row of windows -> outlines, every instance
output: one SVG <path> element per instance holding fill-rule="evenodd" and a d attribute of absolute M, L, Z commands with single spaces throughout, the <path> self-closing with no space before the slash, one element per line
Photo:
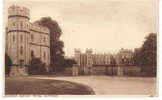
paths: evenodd
<path fill-rule="evenodd" d="M 20 42 L 23 42 L 23 35 L 20 35 Z M 15 35 L 13 35 L 13 42 L 15 42 Z"/>
<path fill-rule="evenodd" d="M 31 55 L 32 59 L 34 56 L 34 52 L 35 51 L 31 50 Z M 46 52 L 44 52 L 43 55 L 44 60 L 46 60 Z"/>
<path fill-rule="evenodd" d="M 20 42 L 23 42 L 23 35 L 20 35 Z M 34 36 L 35 35 L 31 34 L 31 41 L 34 41 Z M 13 42 L 15 42 L 15 35 L 13 35 Z M 45 38 L 44 36 L 43 41 L 46 42 L 46 37 Z"/>
<path fill-rule="evenodd" d="M 31 34 L 31 41 L 34 41 L 34 36 L 35 35 Z M 46 37 L 43 37 L 43 42 L 46 42 Z"/>
<path fill-rule="evenodd" d="M 23 47 L 21 45 L 20 50 L 20 54 L 23 55 Z M 31 57 L 34 57 L 34 52 L 35 51 L 31 50 Z M 46 59 L 46 52 L 44 52 L 43 57 L 45 61 Z"/>
<path fill-rule="evenodd" d="M 23 20 L 22 22 L 21 20 L 20 25 L 22 28 L 24 24 L 24 26 L 26 25 L 27 29 L 29 27 L 28 23 L 26 24 L 27 23 L 23 23 Z M 12 25 L 15 26 L 16 26 L 16 22 L 13 22 Z"/>

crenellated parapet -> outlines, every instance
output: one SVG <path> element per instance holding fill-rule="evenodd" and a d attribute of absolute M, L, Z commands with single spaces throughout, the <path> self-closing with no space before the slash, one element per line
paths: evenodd
<path fill-rule="evenodd" d="M 29 19 L 30 19 L 30 10 L 29 9 L 25 7 L 21 7 L 14 5 L 13 5 L 9 7 L 8 11 L 8 15 L 9 19 L 11 17 L 16 17 L 14 16 L 21 17 L 25 17 Z"/>
<path fill-rule="evenodd" d="M 79 48 L 75 48 L 74 52 L 75 50 L 75 53 L 81 53 L 81 49 Z"/>
<path fill-rule="evenodd" d="M 13 5 L 9 7 L 8 10 L 8 32 L 6 33 L 13 32 L 23 32 L 28 33 L 30 32 L 29 28 L 30 30 L 30 24 L 29 22 L 30 16 L 29 12 L 30 13 L 29 9 L 28 9 L 25 7 L 21 7 Z"/>
<path fill-rule="evenodd" d="M 93 50 L 88 48 L 86 48 L 86 53 L 92 54 Z"/>

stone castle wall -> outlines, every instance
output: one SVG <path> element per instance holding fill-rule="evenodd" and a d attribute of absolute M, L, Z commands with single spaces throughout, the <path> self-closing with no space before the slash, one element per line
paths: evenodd
<path fill-rule="evenodd" d="M 11 59 L 13 63 L 12 67 L 11 68 L 11 73 L 13 74 L 24 73 L 24 75 L 26 75 L 25 71 L 24 71 L 29 64 L 29 62 L 31 59 L 31 52 L 33 49 L 34 56 L 39 58 L 47 65 L 51 64 L 50 63 L 50 35 L 49 30 L 48 28 L 37 25 L 30 23 L 30 12 L 28 8 L 16 6 L 12 5 L 14 6 L 9 7 L 8 12 L 8 22 L 6 34 L 7 48 L 7 52 Z M 15 69 L 19 70 L 19 72 L 14 72 L 16 71 Z M 21 67 L 24 67 L 26 68 L 22 68 Z"/>
<path fill-rule="evenodd" d="M 48 65 L 50 64 L 50 36 L 49 31 L 46 27 L 38 26 L 40 25 L 31 24 L 31 26 L 30 33 L 32 38 L 30 40 L 30 51 L 31 49 L 34 53 L 34 56 L 41 59 L 43 62 L 44 64 L 45 62 L 47 66 Z"/>
<path fill-rule="evenodd" d="M 113 66 L 111 64 L 112 55 L 110 54 L 92 54 L 92 50 L 91 49 L 87 49 L 85 53 L 81 53 L 80 49 L 75 49 L 75 58 L 78 65 L 79 65 L 78 68 L 79 75 L 110 75 L 127 76 L 132 76 L 130 75 L 134 76 L 139 75 L 140 71 L 141 73 L 141 68 L 137 66 L 121 66 L 117 64 L 121 64 L 117 61 L 121 59 L 122 58 L 116 58 L 121 56 L 118 56 L 115 58 L 117 65 Z M 131 57 L 131 56 L 127 56 L 128 55 L 130 55 L 131 52 L 125 53 L 124 51 L 124 56 Z"/>

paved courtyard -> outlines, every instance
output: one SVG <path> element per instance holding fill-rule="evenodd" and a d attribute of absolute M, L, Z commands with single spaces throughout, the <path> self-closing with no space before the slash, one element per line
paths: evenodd
<path fill-rule="evenodd" d="M 106 76 L 83 76 L 65 77 L 48 77 L 45 76 L 41 77 L 35 77 L 33 78 L 50 79 L 63 80 L 75 82 L 80 83 L 87 85 L 92 88 L 95 92 L 95 94 L 100 95 L 132 95 L 149 96 L 156 96 L 157 92 L 156 78 L 152 78 L 134 77 L 120 77 L 112 76 L 114 77 Z"/>

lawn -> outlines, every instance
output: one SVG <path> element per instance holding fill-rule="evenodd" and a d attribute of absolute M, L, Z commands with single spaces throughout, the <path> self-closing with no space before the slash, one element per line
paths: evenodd
<path fill-rule="evenodd" d="M 36 79 L 29 77 L 6 77 L 5 80 L 5 95 L 90 95 L 94 94 L 94 91 L 90 88 L 87 86 L 80 84 L 66 81 L 56 80 L 37 79 Z"/>

